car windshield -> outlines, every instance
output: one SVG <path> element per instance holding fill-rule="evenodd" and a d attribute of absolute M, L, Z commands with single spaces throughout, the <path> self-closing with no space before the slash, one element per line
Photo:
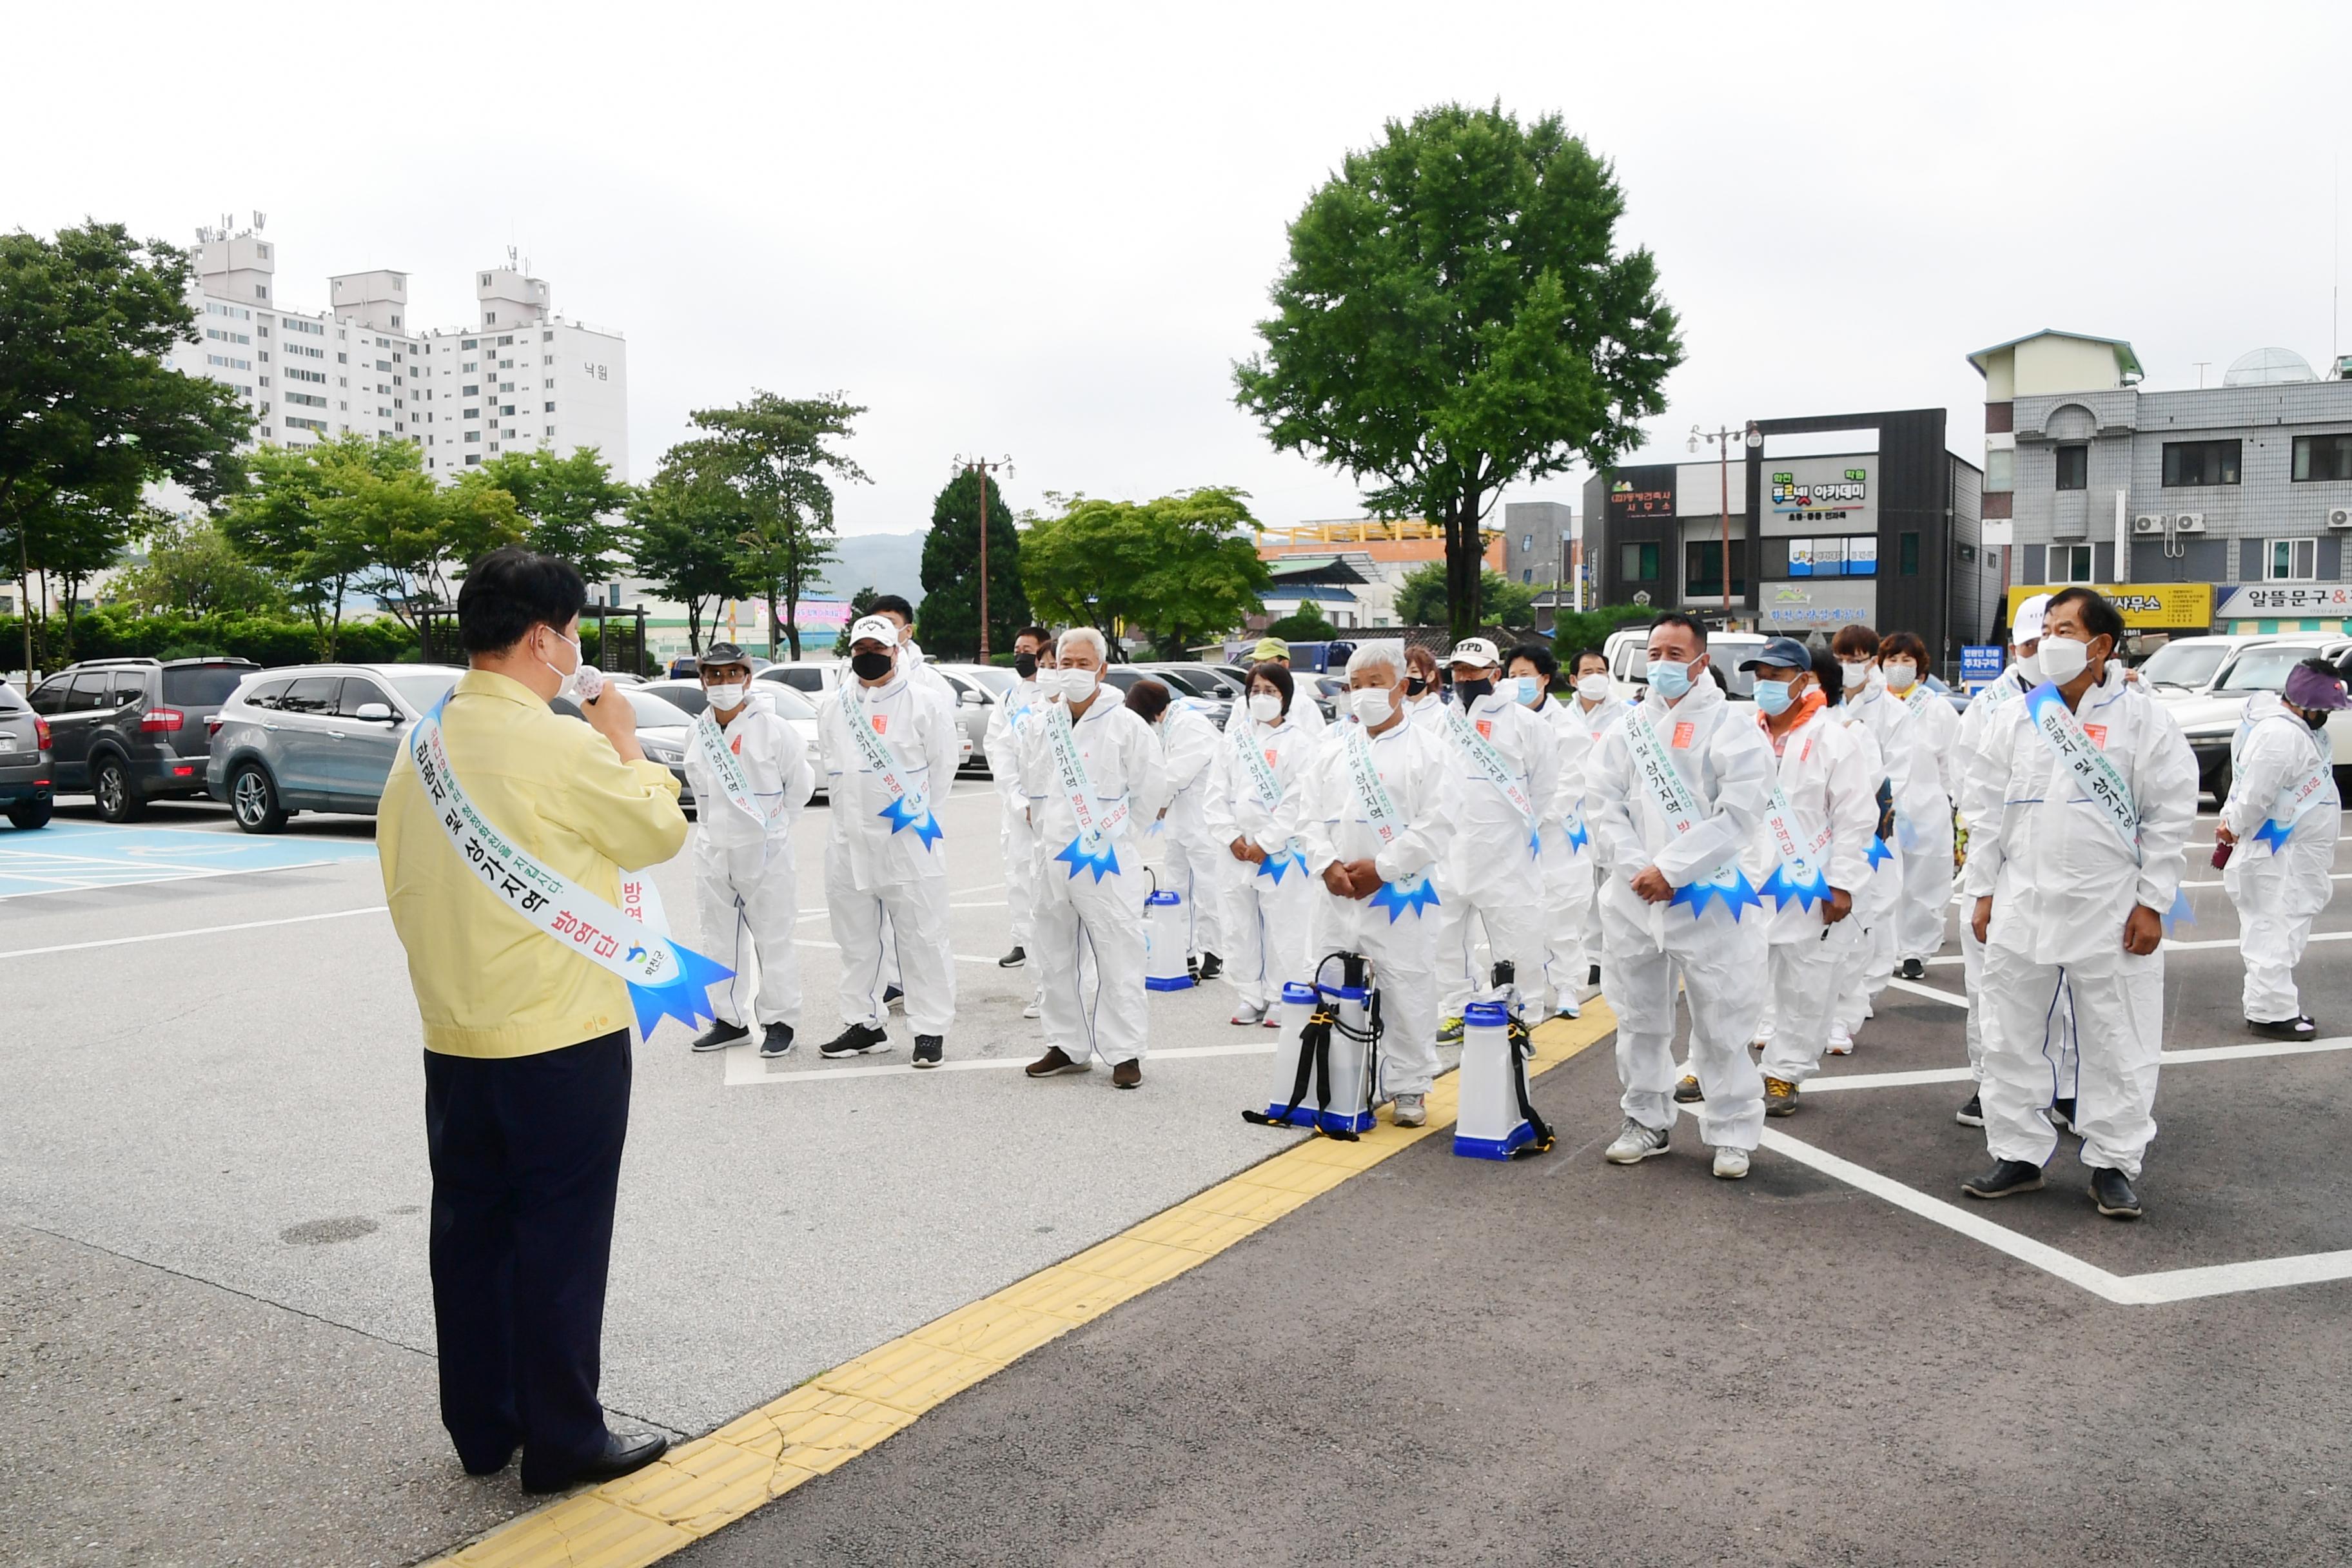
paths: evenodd
<path fill-rule="evenodd" d="M 396 672 L 383 675 L 404 701 L 420 712 L 429 710 L 454 684 L 458 673 L 453 670 Z"/>
<path fill-rule="evenodd" d="M 208 665 L 165 668 L 163 678 L 163 696 L 165 705 L 175 707 L 217 707 L 226 701 L 246 676 L 255 672 L 247 665 Z"/>
<path fill-rule="evenodd" d="M 2237 693 L 2283 690 L 2290 671 L 2301 661 L 2319 654 L 2317 647 L 2265 645 L 2243 649 L 2224 673 L 2219 690 Z"/>
<path fill-rule="evenodd" d="M 958 674 L 984 687 L 990 693 L 1000 696 L 1013 689 L 1018 679 L 1017 674 L 1010 669 L 994 667 L 975 667 L 957 670 Z"/>
<path fill-rule="evenodd" d="M 618 687 L 635 710 L 637 728 L 689 727 L 693 722 L 692 716 L 662 697 L 640 688 Z"/>
<path fill-rule="evenodd" d="M 2149 684 L 2193 689 L 2203 688 L 2211 679 L 2231 649 L 2226 641 L 2192 638 L 2166 644 L 2157 650 L 2138 668 L 2142 679 Z"/>

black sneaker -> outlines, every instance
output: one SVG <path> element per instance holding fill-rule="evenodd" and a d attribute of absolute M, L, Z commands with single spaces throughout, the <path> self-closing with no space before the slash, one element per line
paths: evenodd
<path fill-rule="evenodd" d="M 1982 1128 L 1985 1124 L 1979 1094 L 1972 1094 L 1969 1100 L 1956 1112 L 1955 1120 L 1959 1125 L 1974 1128 Z"/>
<path fill-rule="evenodd" d="M 1902 977 L 1911 980 L 1919 980 L 1925 977 L 1925 965 L 1921 960 L 1915 958 L 1907 958 L 1903 961 L 1900 971 Z"/>
<path fill-rule="evenodd" d="M 1213 952 L 1203 953 L 1199 962 L 1196 973 L 1197 978 L 1203 981 L 1214 979 L 1220 976 L 1223 969 L 1221 958 Z"/>
<path fill-rule="evenodd" d="M 766 1026 L 758 1054 L 762 1059 L 772 1059 L 783 1057 L 791 1051 L 794 1043 L 794 1030 L 791 1026 L 779 1022 Z"/>
<path fill-rule="evenodd" d="M 1025 963 L 1025 950 L 1021 945 L 1014 945 L 1007 954 L 997 961 L 998 968 L 1015 969 L 1022 967 Z"/>
<path fill-rule="evenodd" d="M 2108 1217 L 2127 1220 L 2139 1218 L 2143 1212 L 2140 1201 L 2124 1173 L 2113 1168 L 2095 1168 L 2092 1173 L 2091 1191 L 2099 1213 Z"/>
<path fill-rule="evenodd" d="M 859 1024 L 850 1024 L 838 1037 L 819 1047 L 820 1056 L 828 1059 L 839 1058 L 888 1050 L 888 1037 L 884 1029 Z"/>
<path fill-rule="evenodd" d="M 2253 1033 L 2273 1038 L 2295 1041 L 2309 1040 L 2316 1037 L 2315 1021 L 2307 1015 L 2290 1019 L 2274 1021 L 2247 1020 L 2247 1027 Z"/>
<path fill-rule="evenodd" d="M 883 996 L 883 1003 L 886 1007 L 893 1004 L 902 1002 L 904 995 L 903 989 L 897 984 L 887 985 Z"/>
<path fill-rule="evenodd" d="M 2074 1097 L 2054 1099 L 2045 1113 L 2053 1126 L 2062 1131 L 2071 1131 L 2074 1130 L 2076 1100 Z"/>
<path fill-rule="evenodd" d="M 1999 1161 L 1984 1174 L 1963 1181 L 1960 1188 L 1967 1196 L 1990 1200 L 2041 1189 L 2044 1183 L 2042 1167 L 2023 1161 L 2004 1159 Z"/>
<path fill-rule="evenodd" d="M 1695 1075 L 1685 1074 L 1679 1079 L 1673 1092 L 1673 1099 L 1675 1103 L 1685 1104 L 1703 1102 L 1704 1097 L 1700 1082 Z"/>
<path fill-rule="evenodd" d="M 743 1025 L 729 1023 L 723 1020 L 715 1020 L 709 1027 L 691 1042 L 691 1050 L 704 1052 L 722 1049 L 750 1037 L 750 1030 Z"/>
<path fill-rule="evenodd" d="M 911 1066 L 919 1068 L 936 1068 L 941 1062 L 943 1054 L 943 1037 L 933 1035 L 917 1036 L 912 1048 Z"/>

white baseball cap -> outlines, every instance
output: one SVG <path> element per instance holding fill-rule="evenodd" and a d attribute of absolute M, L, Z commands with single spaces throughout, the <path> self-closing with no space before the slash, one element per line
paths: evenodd
<path fill-rule="evenodd" d="M 1501 661 L 1498 651 L 1491 639 L 1473 637 L 1458 642 L 1447 656 L 1446 663 L 1487 667 L 1499 667 Z"/>
<path fill-rule="evenodd" d="M 860 641 L 872 640 L 879 642 L 887 648 L 896 647 L 898 638 L 898 630 L 896 623 L 885 616 L 869 615 L 858 618 L 851 626 L 850 640 L 853 647 Z"/>
<path fill-rule="evenodd" d="M 2052 595 L 2044 594 L 2031 596 L 2018 605 L 2013 616 L 2011 629 L 2011 640 L 2014 645 L 2038 641 L 2043 635 L 2045 616 Z"/>

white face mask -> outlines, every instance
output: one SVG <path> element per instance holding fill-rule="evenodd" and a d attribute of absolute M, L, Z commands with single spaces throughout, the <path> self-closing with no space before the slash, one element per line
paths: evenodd
<path fill-rule="evenodd" d="M 1282 702 L 1279 695 L 1261 692 L 1250 694 L 1247 701 L 1248 710 L 1254 721 L 1271 725 L 1282 716 Z"/>
<path fill-rule="evenodd" d="M 574 667 L 569 672 L 561 670 L 542 658 L 542 665 L 560 676 L 561 683 L 556 698 L 576 701 L 594 701 L 601 694 L 604 683 L 601 672 L 584 662 L 584 652 L 579 640 L 558 635 L 558 639 L 566 643 L 572 648 L 575 658 Z"/>
<path fill-rule="evenodd" d="M 1384 723 L 1393 712 L 1395 688 L 1363 688 L 1351 690 L 1349 694 L 1350 710 L 1358 721 L 1369 728 Z"/>
<path fill-rule="evenodd" d="M 1059 695 L 1067 702 L 1075 703 L 1083 702 L 1090 698 L 1097 684 L 1097 676 L 1089 668 L 1064 668 L 1041 675 L 1041 682 L 1049 679 L 1054 683 L 1046 688 L 1048 695 Z"/>
<path fill-rule="evenodd" d="M 2039 644 L 2034 653 L 2020 653 L 2015 659 L 2015 666 L 2021 677 L 2031 682 L 2038 684 L 2041 679 L 2039 658 Z"/>
<path fill-rule="evenodd" d="M 742 705 L 748 688 L 743 682 L 715 684 L 706 687 L 706 693 L 711 708 L 720 710 L 731 710 Z"/>
<path fill-rule="evenodd" d="M 2042 678 L 2053 684 L 2063 686 L 2083 673 L 2088 663 L 2087 644 L 2061 637 L 2046 637 L 2039 646 L 2036 660 Z"/>
<path fill-rule="evenodd" d="M 1917 681 L 1917 669 L 1915 663 L 1906 660 L 1888 662 L 1883 668 L 1887 686 L 1896 693 L 1906 691 Z"/>
<path fill-rule="evenodd" d="M 1575 689 L 1578 696 L 1588 702 L 1599 702 L 1607 699 L 1611 690 L 1611 679 L 1606 673 L 1595 672 L 1580 677 L 1575 683 Z"/>
<path fill-rule="evenodd" d="M 1874 667 L 1869 661 L 1849 662 L 1841 660 L 1840 664 L 1845 691 L 1849 696 L 1859 695 L 1866 687 Z"/>

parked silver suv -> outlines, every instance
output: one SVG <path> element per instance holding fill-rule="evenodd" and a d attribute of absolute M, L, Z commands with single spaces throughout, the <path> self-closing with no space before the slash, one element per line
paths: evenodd
<path fill-rule="evenodd" d="M 206 785 L 211 797 L 230 805 L 239 826 L 249 834 L 275 833 L 295 811 L 308 809 L 373 816 L 405 732 L 466 672 L 450 665 L 332 665 L 260 670 L 243 682 L 214 718 Z"/>

